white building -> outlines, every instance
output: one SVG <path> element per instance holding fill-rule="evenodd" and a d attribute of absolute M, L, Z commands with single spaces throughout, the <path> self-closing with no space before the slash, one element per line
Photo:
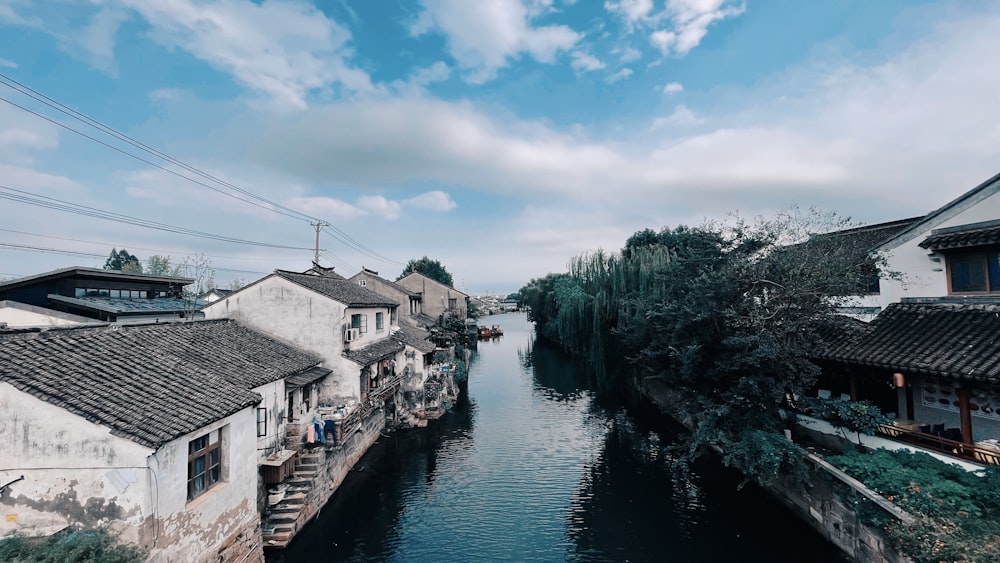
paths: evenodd
<path fill-rule="evenodd" d="M 147 325 L 71 328 L 0 336 L 0 512 L 0 536 L 48 534 L 70 525 L 110 525 L 124 540 L 147 548 L 152 561 L 262 561 L 263 554 L 260 527 L 258 467 L 266 452 L 257 451 L 272 422 L 281 419 L 280 406 L 264 402 L 257 391 L 280 385 L 285 378 L 314 370 L 320 359 L 227 320 Z"/>

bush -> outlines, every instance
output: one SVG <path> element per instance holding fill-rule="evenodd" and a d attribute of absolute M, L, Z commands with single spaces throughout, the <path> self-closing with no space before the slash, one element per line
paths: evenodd
<path fill-rule="evenodd" d="M 147 558 L 144 550 L 136 546 L 120 544 L 116 535 L 104 528 L 65 531 L 43 538 L 29 538 L 17 536 L 0 540 L 0 561 L 8 561 L 12 563 L 86 562 L 91 563 L 124 563 L 141 562 Z"/>

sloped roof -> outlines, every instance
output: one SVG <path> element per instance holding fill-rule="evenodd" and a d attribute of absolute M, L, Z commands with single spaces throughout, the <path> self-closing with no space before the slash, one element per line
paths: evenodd
<path fill-rule="evenodd" d="M 338 274 L 332 273 L 323 276 L 297 273 L 283 270 L 276 270 L 274 274 L 285 279 L 352 307 L 378 307 L 382 306 L 395 307 L 398 303 L 373 291 L 361 287 Z"/>
<path fill-rule="evenodd" d="M 86 296 L 76 297 L 71 297 L 55 294 L 50 294 L 46 297 L 51 301 L 64 303 L 84 309 L 114 313 L 122 315 L 135 314 L 182 313 L 186 311 L 199 309 L 206 304 L 202 301 L 191 301 L 181 298 L 155 298 L 151 299 Z"/>
<path fill-rule="evenodd" d="M 905 373 L 923 374 L 964 380 L 1000 383 L 1000 306 L 992 305 L 901 303 L 890 304 L 861 334 L 834 342 L 824 351 L 817 355 L 821 358 L 847 364 L 895 370 Z"/>
<path fill-rule="evenodd" d="M 92 328 L 73 328 L 18 335 L 0 335 L 0 379 L 24 392 L 111 429 L 111 433 L 154 449 L 174 439 L 261 401 L 251 389 L 317 365 L 320 359 L 249 329 L 231 320 L 204 321 Z"/>
<path fill-rule="evenodd" d="M 939 208 L 929 213 L 913 224 L 880 243 L 878 247 L 879 250 L 893 247 L 917 237 L 920 233 L 925 232 L 934 226 L 955 215 L 963 209 L 975 204 L 989 197 L 1000 190 L 1000 174 L 997 174 Z"/>
<path fill-rule="evenodd" d="M 996 244 L 1000 243 L 1000 221 L 990 221 L 935 230 L 926 239 L 919 243 L 919 247 L 937 250 L 943 250 Z"/>
<path fill-rule="evenodd" d="M 470 297 L 467 294 L 451 286 L 442 283 L 418 272 L 412 272 L 399 280 L 402 281 L 412 279 L 416 280 L 418 279 L 423 280 L 455 292 L 466 297 Z M 419 294 L 422 292 L 416 292 Z"/>
<path fill-rule="evenodd" d="M 363 277 L 367 279 L 374 279 L 410 297 L 419 298 L 422 296 L 417 292 L 415 292 L 393 281 L 383 278 L 373 271 L 364 268 L 362 271 L 349 278 L 351 282 L 355 282 Z"/>
<path fill-rule="evenodd" d="M 130 282 L 153 283 L 176 285 L 188 285 L 195 281 L 190 278 L 158 275 L 123 272 L 119 270 L 113 270 L 83 267 L 69 267 L 2 282 L 0 282 L 0 290 L 12 289 L 48 280 L 69 277 L 81 277 L 105 279 L 111 282 Z"/>
<path fill-rule="evenodd" d="M 368 365 L 383 359 L 386 359 L 396 354 L 404 349 L 404 344 L 399 340 L 392 338 L 385 338 L 361 348 L 348 350 L 343 353 L 344 357 L 362 366 Z"/>
<path fill-rule="evenodd" d="M 401 325 L 398 331 L 394 332 L 391 337 L 417 350 L 423 354 L 433 352 L 436 348 L 435 344 L 427 339 L 430 337 L 430 332 L 416 327 Z"/>

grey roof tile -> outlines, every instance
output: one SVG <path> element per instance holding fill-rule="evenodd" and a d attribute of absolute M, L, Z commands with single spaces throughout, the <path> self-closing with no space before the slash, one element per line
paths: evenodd
<path fill-rule="evenodd" d="M 361 287 L 338 274 L 332 273 L 323 276 L 298 273 L 276 269 L 275 274 L 285 279 L 343 303 L 351 307 L 396 307 L 398 303 L 373 291 Z"/>
<path fill-rule="evenodd" d="M 111 433 L 155 449 L 162 444 L 261 401 L 251 389 L 318 365 L 320 359 L 249 329 L 230 319 L 145 325 L 54 330 L 18 335 L 0 335 L 0 379 L 27 393 L 111 429 Z"/>

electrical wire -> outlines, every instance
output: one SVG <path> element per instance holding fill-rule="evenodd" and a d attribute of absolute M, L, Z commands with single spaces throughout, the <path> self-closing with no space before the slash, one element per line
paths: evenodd
<path fill-rule="evenodd" d="M 35 195 L 25 191 L 1 185 L 0 190 L 6 190 L 14 193 L 6 193 L 0 192 L 0 198 L 68 213 L 138 226 L 168 232 L 219 241 L 261 247 L 294 250 L 312 250 L 305 247 L 299 247 L 261 242 L 215 234 L 171 225 L 99 209 L 45 196 Z"/>

